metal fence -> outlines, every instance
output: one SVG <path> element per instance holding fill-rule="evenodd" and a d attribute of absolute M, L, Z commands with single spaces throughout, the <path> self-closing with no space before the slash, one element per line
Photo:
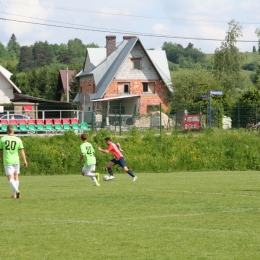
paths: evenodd
<path fill-rule="evenodd" d="M 140 130 L 147 129 L 156 129 L 160 131 L 166 130 L 170 131 L 201 130 L 206 127 L 221 128 L 227 129 L 232 128 L 236 129 L 243 128 L 251 130 L 260 128 L 260 104 L 237 104 L 230 106 L 223 106 L 209 105 L 204 103 L 200 103 L 189 106 L 177 106 L 168 114 L 162 112 L 162 104 L 148 106 L 146 113 L 140 113 L 141 109 L 133 103 L 122 103 L 119 102 L 108 105 L 100 104 L 94 107 L 94 111 L 79 110 L 77 106 L 55 106 L 45 105 L 33 106 L 31 110 L 24 110 L 24 107 L 15 106 L 12 104 L 3 106 L 3 111 L 0 116 L 4 114 L 12 119 L 12 114 L 21 114 L 34 119 L 44 119 L 53 118 L 51 119 L 77 118 L 79 123 L 87 122 L 89 129 L 98 129 L 102 128 L 121 133 L 135 127 Z"/>
<path fill-rule="evenodd" d="M 183 130 L 185 122 L 185 115 L 204 115 L 206 118 L 206 122 L 205 126 L 207 127 L 229 129 L 227 128 L 238 129 L 243 128 L 248 130 L 253 129 L 258 129 L 260 126 L 260 104 L 246 104 L 238 103 L 234 105 L 225 106 L 219 105 L 221 106 L 211 105 L 210 108 L 208 104 L 197 104 L 190 106 L 184 106 L 176 108 L 171 116 L 175 119 L 172 119 L 176 122 L 175 126 L 175 130 Z"/>

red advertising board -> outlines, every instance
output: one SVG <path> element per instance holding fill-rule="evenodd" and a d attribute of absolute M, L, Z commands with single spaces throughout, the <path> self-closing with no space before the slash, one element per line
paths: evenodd
<path fill-rule="evenodd" d="M 206 117 L 205 115 L 197 114 L 186 115 L 184 118 L 184 130 L 202 130 L 206 125 Z"/>

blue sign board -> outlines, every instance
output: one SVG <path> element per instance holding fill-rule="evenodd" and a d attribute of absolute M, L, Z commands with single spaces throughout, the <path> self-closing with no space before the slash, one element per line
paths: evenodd
<path fill-rule="evenodd" d="M 208 98 L 209 95 L 207 94 L 200 94 L 200 96 L 198 97 L 203 98 Z"/>
<path fill-rule="evenodd" d="M 210 91 L 210 95 L 223 95 L 223 92 L 221 91 Z"/>

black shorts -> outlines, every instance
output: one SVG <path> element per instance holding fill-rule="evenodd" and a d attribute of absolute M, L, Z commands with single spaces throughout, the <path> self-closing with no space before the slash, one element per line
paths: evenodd
<path fill-rule="evenodd" d="M 115 158 L 110 161 L 112 162 L 116 165 L 117 164 L 121 166 L 122 168 L 126 166 L 126 164 L 124 160 L 124 157 L 121 157 L 121 158 L 117 160 L 116 158 L 115 160 Z"/>

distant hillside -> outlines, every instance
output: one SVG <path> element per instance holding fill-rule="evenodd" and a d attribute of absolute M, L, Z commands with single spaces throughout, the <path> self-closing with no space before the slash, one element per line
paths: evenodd
<path fill-rule="evenodd" d="M 260 54 L 257 52 L 246 52 L 242 53 L 242 54 L 244 58 L 243 65 L 243 67 L 248 64 L 253 64 L 258 63 L 260 66 Z M 211 61 L 214 54 L 205 54 L 205 58 L 207 61 Z M 244 70 L 248 70 L 250 69 L 246 69 Z"/>

